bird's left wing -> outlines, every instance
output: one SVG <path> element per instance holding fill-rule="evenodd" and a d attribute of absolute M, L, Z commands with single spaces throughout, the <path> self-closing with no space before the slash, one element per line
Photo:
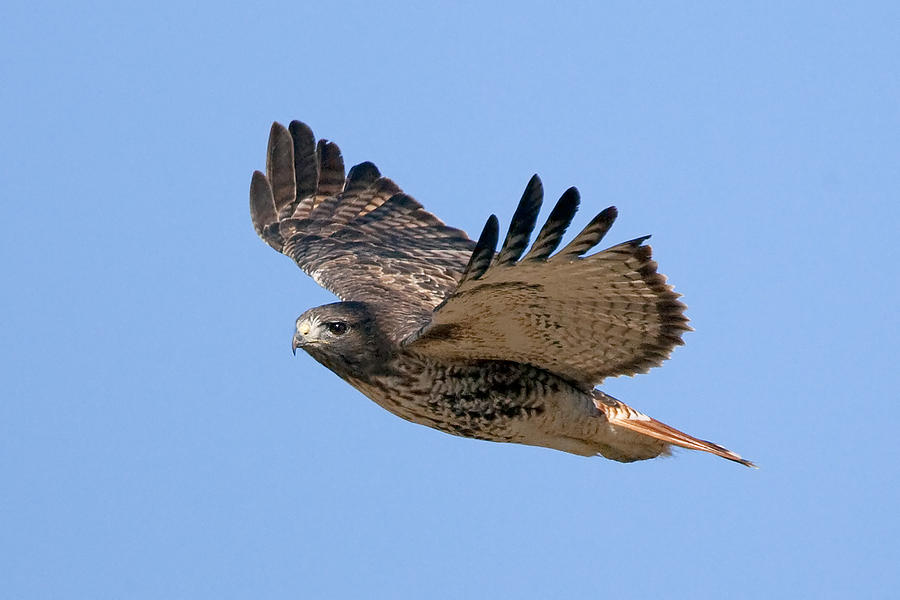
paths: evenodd
<path fill-rule="evenodd" d="M 250 209 L 255 230 L 266 243 L 291 258 L 318 283 L 345 300 L 378 302 L 400 318 L 396 335 L 401 336 L 430 319 L 432 309 L 455 288 L 475 245 L 463 231 L 447 226 L 399 188 L 394 182 L 381 176 L 374 164 L 365 162 L 355 166 L 345 176 L 343 160 L 338 146 L 325 140 L 316 141 L 310 127 L 295 120 L 288 128 L 274 122 L 270 133 L 265 174 L 258 171 L 253 174 L 250 191 Z"/>
<path fill-rule="evenodd" d="M 625 242 L 588 256 L 582 256 L 601 241 L 618 214 L 613 206 L 603 211 L 562 250 L 552 255 L 577 210 L 579 195 L 573 187 L 562 196 L 527 254 L 523 257 L 540 208 L 543 190 L 536 175 L 526 188 L 499 253 L 494 253 L 498 238 L 497 218 L 490 216 L 457 289 L 436 309 L 429 324 L 406 341 L 408 349 L 440 359 L 501 360 L 526 363 L 551 371 L 588 388 L 611 376 L 642 373 L 664 361 L 676 345 L 682 344 L 681 333 L 691 329 L 684 314 L 685 307 L 652 260 L 650 247 L 643 244 L 646 237 Z"/>

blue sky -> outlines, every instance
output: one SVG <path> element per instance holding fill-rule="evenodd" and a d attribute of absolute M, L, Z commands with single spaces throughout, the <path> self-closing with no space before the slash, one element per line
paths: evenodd
<path fill-rule="evenodd" d="M 6 4 L 0 24 L 2 232 L 4 341 L 0 348 L 0 595 L 7 598 L 606 597 L 891 597 L 900 583 L 897 359 L 900 233 L 900 11 L 894 3 L 693 3 L 449 4 L 282 3 L 129 5 L 90 3 Z M 584 198 L 576 228 L 611 203 L 621 211 L 609 243 L 651 233 L 656 259 L 684 298 L 695 329 L 662 370 L 607 382 L 603 389 L 661 420 L 734 449 L 762 466 L 757 472 L 696 452 L 630 466 L 534 448 L 465 440 L 409 424 L 378 408 L 305 355 L 292 358 L 289 346 L 294 317 L 334 298 L 255 237 L 246 199 L 251 171 L 262 168 L 269 124 L 298 118 L 341 146 L 347 165 L 369 159 L 445 221 L 476 235 L 492 211 L 506 224 L 531 173 L 540 173 L 550 199 L 576 184 Z"/>

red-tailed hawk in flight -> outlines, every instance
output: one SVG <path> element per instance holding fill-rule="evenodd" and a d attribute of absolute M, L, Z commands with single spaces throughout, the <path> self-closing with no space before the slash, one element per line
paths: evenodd
<path fill-rule="evenodd" d="M 566 247 L 556 250 L 580 203 L 574 187 L 563 194 L 528 249 L 542 201 L 543 187 L 537 175 L 529 181 L 498 253 L 498 220 L 492 214 L 476 244 L 461 230 L 447 226 L 366 161 L 346 173 L 336 144 L 316 139 L 308 126 L 295 120 L 288 129 L 276 122 L 271 129 L 265 173 L 254 172 L 250 190 L 251 216 L 257 233 L 266 243 L 294 260 L 300 268 L 344 301 L 308 310 L 298 318 L 292 342 L 384 408 L 402 418 L 452 434 L 486 440 L 535 445 L 586 456 L 598 455 L 626 463 L 667 454 L 672 445 L 711 453 L 752 467 L 752 463 L 719 445 L 693 437 L 648 417 L 594 387 L 607 377 L 643 373 L 665 361 L 688 327 L 683 305 L 653 261 L 644 236 L 589 255 L 611 227 L 618 213 L 613 206 L 601 212 Z"/>

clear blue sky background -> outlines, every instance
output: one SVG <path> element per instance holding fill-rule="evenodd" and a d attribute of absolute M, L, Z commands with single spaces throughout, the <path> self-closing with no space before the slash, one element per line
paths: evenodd
<path fill-rule="evenodd" d="M 3 598 L 327 598 L 584 597 L 643 598 L 896 597 L 898 578 L 898 333 L 900 221 L 900 10 L 895 3 L 569 3 L 402 5 L 358 3 L 28 3 L 5 4 L 0 19 L 0 160 L 3 341 L 0 350 L 0 592 Z M 575 226 L 612 203 L 621 209 L 610 243 L 649 233 L 662 270 L 685 296 L 696 331 L 664 367 L 644 376 L 609 381 L 605 389 L 654 416 L 759 461 L 758 472 L 697 452 L 629 466 L 528 447 L 464 440 L 406 423 L 377 407 L 306 356 L 290 356 L 293 318 L 332 297 L 255 237 L 247 200 L 251 170 L 262 168 L 269 124 L 294 118 L 340 144 L 348 165 L 370 159 L 441 218 L 475 235 L 491 211 L 506 223 L 530 174 L 540 172 L 551 200 L 570 185 L 580 186 L 584 206 Z"/>

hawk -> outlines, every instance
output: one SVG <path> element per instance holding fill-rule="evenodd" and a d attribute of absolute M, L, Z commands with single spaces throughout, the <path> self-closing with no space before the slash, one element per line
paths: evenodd
<path fill-rule="evenodd" d="M 316 139 L 308 125 L 294 120 L 288 128 L 274 122 L 269 138 L 265 173 L 254 171 L 250 188 L 250 211 L 256 234 L 343 301 L 306 310 L 296 321 L 292 347 L 303 350 L 382 407 L 404 419 L 459 436 L 545 447 L 584 456 L 600 455 L 623 463 L 668 455 L 672 446 L 704 451 L 749 466 L 753 464 L 722 446 L 693 437 L 647 416 L 594 387 L 608 377 L 643 373 L 663 362 L 689 329 L 684 304 L 658 271 L 644 236 L 589 254 L 611 227 L 618 213 L 614 206 L 601 211 L 569 244 L 556 251 L 581 201 L 576 187 L 567 189 L 528 248 L 544 195 L 541 181 L 535 174 L 528 183 L 498 252 L 499 228 L 496 216 L 491 215 L 476 243 L 462 231 L 444 224 L 367 161 L 345 171 L 341 152 L 335 143 Z"/>

